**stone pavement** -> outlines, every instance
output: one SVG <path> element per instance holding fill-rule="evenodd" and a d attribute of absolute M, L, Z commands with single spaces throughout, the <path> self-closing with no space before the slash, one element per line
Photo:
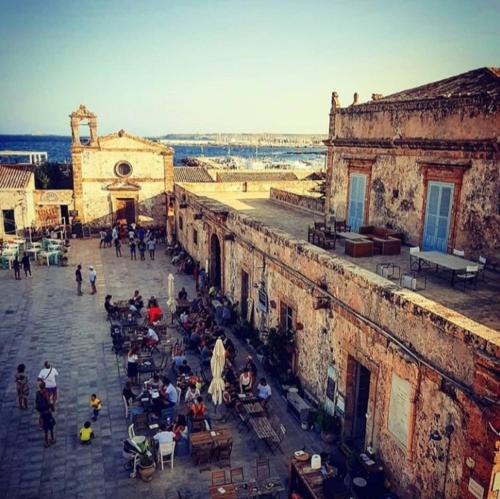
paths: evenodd
<path fill-rule="evenodd" d="M 209 472 L 200 473 L 191 463 L 190 456 L 175 459 L 174 469 L 157 470 L 150 484 L 130 478 L 123 466 L 122 441 L 127 435 L 121 392 L 127 374 L 111 352 L 109 329 L 103 308 L 104 295 L 109 292 L 116 299 L 126 299 L 137 288 L 146 300 L 151 294 L 157 296 L 163 309 L 166 301 L 166 277 L 172 269 L 160 245 L 155 261 L 130 261 L 125 246 L 121 260 L 115 257 L 113 248 L 99 250 L 97 240 L 72 241 L 68 267 L 33 266 L 33 279 L 14 280 L 12 271 L 0 271 L 0 421 L 0 498 L 132 498 L 144 494 L 152 498 L 175 498 L 178 490 L 193 498 L 208 497 Z M 273 456 L 261 446 L 256 445 L 251 433 L 238 433 L 233 422 L 233 445 L 232 466 L 243 466 L 246 476 L 251 477 L 256 456 L 270 454 L 272 473 L 286 480 L 288 457 L 292 451 L 303 448 L 315 452 L 324 450 L 324 446 L 314 433 L 302 431 L 286 411 L 285 403 L 275 387 L 269 413 L 277 415 L 289 430 L 283 444 L 284 453 Z M 34 409 L 35 380 L 45 360 L 50 360 L 60 373 L 58 381 L 60 396 L 56 412 L 56 444 L 47 449 L 43 449 L 43 434 L 37 428 L 37 415 Z M 93 425 L 97 437 L 90 447 L 80 447 L 76 434 L 84 421 L 90 418 L 89 396 L 94 392 L 103 400 L 103 408 L 98 421 Z M 14 378 L 16 366 L 25 362 L 30 382 L 29 411 L 22 411 L 17 408 Z M 82 263 L 84 272 L 84 296 L 77 297 L 73 271 L 77 263 Z M 89 264 L 94 266 L 98 276 L 98 295 L 90 296 L 87 274 Z M 185 286 L 191 296 L 195 293 L 191 277 L 176 275 L 176 289 Z M 235 340 L 240 364 L 247 353 L 245 346 Z M 198 366 L 193 356 L 189 365 Z"/>

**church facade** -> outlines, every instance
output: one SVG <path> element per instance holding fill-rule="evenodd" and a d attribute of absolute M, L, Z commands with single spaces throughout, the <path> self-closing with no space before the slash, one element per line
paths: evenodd
<path fill-rule="evenodd" d="M 165 226 L 167 222 L 167 195 L 173 191 L 173 149 L 165 145 L 132 135 L 123 130 L 104 136 L 97 136 L 97 116 L 81 104 L 78 109 L 70 115 L 72 136 L 71 154 L 73 167 L 75 208 L 77 218 L 86 225 L 93 227 L 107 226 L 117 222 L 138 223 L 148 226 Z M 90 138 L 86 144 L 80 139 L 80 127 L 83 123 L 89 126 Z"/>

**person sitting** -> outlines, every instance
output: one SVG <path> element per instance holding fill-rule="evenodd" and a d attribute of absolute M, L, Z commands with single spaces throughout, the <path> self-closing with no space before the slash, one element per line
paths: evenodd
<path fill-rule="evenodd" d="M 198 396 L 192 405 L 190 413 L 193 420 L 204 420 L 208 430 L 211 426 L 211 421 L 207 414 L 207 406 L 205 405 L 201 396 Z"/>
<path fill-rule="evenodd" d="M 131 299 L 132 299 L 137 310 L 140 312 L 140 310 L 144 307 L 144 303 L 142 297 L 139 292 L 139 290 L 135 290 L 134 293 L 134 294 Z"/>
<path fill-rule="evenodd" d="M 160 392 L 164 400 L 164 405 L 167 407 L 172 407 L 176 405 L 178 401 L 178 394 L 177 390 L 173 384 L 171 383 L 169 379 L 165 377 L 163 381 L 164 385 L 160 388 Z"/>
<path fill-rule="evenodd" d="M 200 391 L 199 390 L 196 386 L 195 384 L 190 384 L 187 391 L 186 392 L 184 402 L 188 409 L 192 409 L 191 408 L 193 404 L 200 395 Z"/>
<path fill-rule="evenodd" d="M 201 341 L 201 337 L 199 333 L 195 330 L 194 329 L 191 333 L 190 338 L 190 347 L 195 350 L 197 350 L 199 348 Z"/>
<path fill-rule="evenodd" d="M 166 423 L 162 423 L 160 427 L 160 431 L 153 437 L 154 441 L 157 445 L 167 443 L 171 443 L 173 442 L 175 437 L 175 433 L 173 432 L 171 427 L 169 428 Z"/>
<path fill-rule="evenodd" d="M 127 381 L 122 391 L 122 394 L 125 399 L 128 406 L 135 401 L 136 397 L 136 396 L 132 390 L 132 384 L 128 381 Z"/>
<path fill-rule="evenodd" d="M 225 381 L 231 385 L 235 385 L 236 383 L 236 376 L 233 368 L 231 367 L 233 366 L 228 366 L 225 373 L 224 378 Z"/>
<path fill-rule="evenodd" d="M 187 300 L 188 295 L 187 292 L 183 286 L 182 288 L 178 294 L 178 299 L 181 300 Z"/>
<path fill-rule="evenodd" d="M 183 440 L 187 441 L 189 433 L 188 432 L 188 427 L 185 415 L 179 414 L 176 418 L 173 425 L 174 438 L 176 442 L 177 441 Z"/>
<path fill-rule="evenodd" d="M 243 372 L 241 374 L 239 378 L 240 393 L 244 394 L 249 393 L 251 393 L 253 384 L 253 378 L 251 373 L 249 369 L 245 368 Z"/>
<path fill-rule="evenodd" d="M 272 391 L 270 386 L 267 382 L 265 378 L 261 378 L 259 383 L 257 387 L 257 396 L 261 404 L 264 408 L 266 407 L 272 394 Z"/>
<path fill-rule="evenodd" d="M 155 330 L 151 327 L 149 327 L 146 335 L 144 338 L 144 343 L 147 347 L 152 348 L 158 344 L 159 342 L 159 337 Z"/>
<path fill-rule="evenodd" d="M 147 381 L 145 383 L 146 388 L 152 391 L 159 391 L 162 385 L 162 383 L 158 374 L 154 374 L 152 378 L 151 378 Z"/>
<path fill-rule="evenodd" d="M 177 376 L 179 368 L 183 365 L 184 361 L 186 361 L 186 358 L 184 354 L 180 352 L 178 352 L 178 354 L 173 357 L 172 362 L 172 369 Z"/>
<path fill-rule="evenodd" d="M 180 321 L 182 325 L 184 325 L 188 324 L 189 320 L 189 316 L 187 312 L 185 311 L 183 311 L 180 315 Z"/>
<path fill-rule="evenodd" d="M 117 312 L 117 308 L 112 301 L 112 295 L 107 294 L 105 298 L 104 307 L 109 316 L 114 317 L 116 316 Z"/>
<path fill-rule="evenodd" d="M 206 366 L 210 365 L 211 353 L 206 343 L 205 343 L 201 349 L 200 351 L 201 359 L 201 364 L 202 366 Z"/>
<path fill-rule="evenodd" d="M 94 434 L 91 425 L 90 421 L 86 421 L 81 429 L 80 428 L 79 435 L 80 443 L 83 445 L 90 445 L 91 443 L 91 439 L 94 438 Z"/>
<path fill-rule="evenodd" d="M 130 313 L 130 315 L 134 318 L 140 317 L 140 313 L 137 308 L 132 298 L 128 302 L 128 309 Z"/>
<path fill-rule="evenodd" d="M 178 373 L 181 375 L 189 375 L 192 371 L 192 370 L 188 364 L 186 359 L 184 359 L 181 365 L 178 369 Z"/>
<path fill-rule="evenodd" d="M 247 358 L 246 362 L 245 367 L 249 369 L 254 379 L 257 379 L 257 367 L 251 355 L 248 355 Z"/>
<path fill-rule="evenodd" d="M 151 307 L 148 310 L 148 321 L 150 325 L 154 325 L 163 317 L 163 313 L 156 300 L 155 300 Z"/>

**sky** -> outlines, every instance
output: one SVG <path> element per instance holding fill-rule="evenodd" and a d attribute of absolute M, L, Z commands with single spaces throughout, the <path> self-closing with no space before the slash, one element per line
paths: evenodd
<path fill-rule="evenodd" d="M 19 133 L 69 134 L 69 115 L 81 102 L 98 115 L 98 134 L 104 134 L 123 129 L 135 134 L 151 136 L 169 133 L 236 132 L 309 133 L 327 133 L 331 91 L 338 91 L 342 105 L 349 105 L 356 90 L 362 101 L 369 100 L 372 93 L 388 94 L 485 66 L 500 66 L 500 2 L 496 0 L 286 0 L 204 0 L 94 0 L 0 0 L 0 134 Z"/>

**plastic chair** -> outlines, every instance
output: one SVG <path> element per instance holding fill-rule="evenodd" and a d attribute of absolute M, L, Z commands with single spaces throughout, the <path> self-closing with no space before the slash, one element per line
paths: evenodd
<path fill-rule="evenodd" d="M 412 247 L 409 249 L 410 263 L 410 270 L 414 270 L 412 271 L 418 270 L 418 257 L 414 256 L 420 252 L 420 248 L 421 247 L 417 246 L 416 247 Z"/>
<path fill-rule="evenodd" d="M 164 465 L 165 459 L 163 458 L 167 458 L 166 461 L 170 461 L 171 469 L 173 469 L 174 465 L 175 442 L 170 442 L 168 443 L 160 443 L 158 447 L 158 460 L 162 470 L 164 469 Z"/>
<path fill-rule="evenodd" d="M 128 434 L 130 439 L 140 446 L 143 446 L 146 442 L 146 438 L 145 436 L 137 435 L 135 433 L 133 424 L 131 424 L 128 428 Z"/>
<path fill-rule="evenodd" d="M 467 283 L 475 284 L 477 287 L 477 280 L 479 272 L 479 265 L 467 265 L 464 273 L 460 273 L 455 275 L 456 278 L 463 281 L 464 285 L 464 291 L 465 291 Z"/>
<path fill-rule="evenodd" d="M 453 255 L 456 256 L 463 258 L 465 257 L 465 251 L 463 250 L 453 249 Z"/>
<path fill-rule="evenodd" d="M 125 396 L 122 395 L 123 405 L 124 403 L 125 414 L 125 418 L 128 419 L 129 415 L 129 410 L 127 401 L 125 397 Z"/>

